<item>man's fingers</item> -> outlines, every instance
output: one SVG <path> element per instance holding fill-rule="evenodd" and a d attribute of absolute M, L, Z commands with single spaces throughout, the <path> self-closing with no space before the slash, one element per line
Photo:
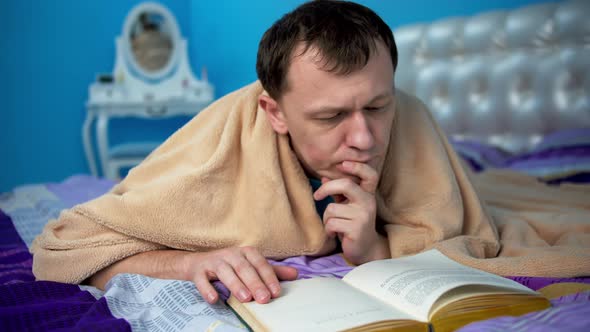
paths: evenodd
<path fill-rule="evenodd" d="M 363 190 L 370 193 L 374 193 L 376 191 L 379 178 L 377 171 L 367 164 L 365 163 L 349 161 L 343 161 L 342 166 L 348 173 L 361 179 L 360 186 Z"/>
<path fill-rule="evenodd" d="M 323 184 L 314 192 L 313 196 L 315 200 L 321 200 L 329 196 L 333 196 L 336 203 L 341 203 L 345 202 L 347 198 L 349 201 L 358 202 L 362 201 L 367 194 L 361 187 L 348 178 L 342 178 L 330 181 Z"/>
<path fill-rule="evenodd" d="M 280 287 L 278 279 L 273 268 L 263 256 L 254 248 L 246 247 L 243 250 L 247 259 L 252 265 L 263 283 L 263 285 L 258 285 L 256 280 L 252 280 L 257 288 L 254 292 L 256 300 L 259 302 L 269 300 L 271 296 L 276 298 L 280 293 Z M 267 294 L 269 290 L 271 294 Z"/>
<path fill-rule="evenodd" d="M 290 267 L 279 267 L 275 268 L 254 247 L 224 249 L 212 253 L 204 254 L 204 258 L 193 272 L 193 280 L 197 288 L 207 302 L 214 303 L 219 299 L 219 295 L 211 283 L 212 279 L 221 281 L 240 302 L 247 302 L 253 299 L 260 303 L 267 303 L 272 298 L 280 295 L 280 285 L 279 280 L 292 280 L 297 278 L 297 270 Z"/>
<path fill-rule="evenodd" d="M 218 301 L 218 294 L 214 287 L 211 285 L 210 281 L 206 275 L 206 272 L 201 274 L 197 275 L 193 281 L 199 292 L 208 303 L 213 304 Z"/>
<path fill-rule="evenodd" d="M 252 299 L 252 295 L 249 290 L 247 286 L 243 283 L 241 279 L 237 274 L 240 268 L 236 271 L 236 267 L 225 262 L 223 262 L 216 265 L 216 273 L 219 279 L 231 292 L 236 298 L 242 302 L 247 302 Z"/>
<path fill-rule="evenodd" d="M 298 271 L 297 269 L 293 267 L 285 266 L 274 265 L 273 268 L 276 275 L 280 280 L 291 281 L 289 280 L 294 280 L 296 279 L 298 275 Z"/>
<path fill-rule="evenodd" d="M 337 203 L 341 203 L 345 201 L 346 199 L 346 197 L 344 195 L 340 194 L 335 194 L 337 195 L 332 195 L 333 200 Z M 322 185 L 332 180 L 326 177 L 322 177 L 321 179 Z M 326 198 L 324 197 L 320 198 L 322 199 Z"/>
<path fill-rule="evenodd" d="M 240 255 L 230 262 L 234 271 L 245 286 L 248 288 L 249 292 L 258 303 L 267 303 L 271 297 L 271 293 L 261 278 L 259 274 L 260 271 L 245 257 Z"/>
<path fill-rule="evenodd" d="M 325 230 L 328 235 L 334 234 L 338 234 L 341 239 L 344 236 L 350 236 L 350 230 L 349 232 L 350 224 L 350 220 L 339 218 L 333 217 L 325 220 Z"/>
<path fill-rule="evenodd" d="M 330 203 L 326 208 L 323 215 L 323 220 L 326 221 L 331 218 L 336 217 L 349 220 L 358 219 L 359 217 L 359 213 L 358 209 L 348 204 L 344 204 Z"/>

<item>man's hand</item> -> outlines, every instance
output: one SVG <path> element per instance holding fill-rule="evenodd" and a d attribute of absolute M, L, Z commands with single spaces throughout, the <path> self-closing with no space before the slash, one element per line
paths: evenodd
<path fill-rule="evenodd" d="M 113 264 L 96 273 L 87 280 L 88 284 L 104 290 L 105 284 L 114 276 L 119 273 L 136 273 L 163 279 L 173 279 L 193 281 L 202 296 L 211 304 L 215 303 L 219 297 L 210 281 L 220 280 L 232 293 L 239 300 L 243 302 L 251 301 L 253 299 L 260 303 L 266 303 L 280 294 L 280 285 L 278 280 L 295 280 L 298 273 L 295 268 L 286 266 L 273 266 L 253 247 L 235 247 L 199 253 L 179 250 L 159 250 L 144 252 L 128 257 Z"/>
<path fill-rule="evenodd" d="M 215 303 L 218 299 L 218 295 L 210 281 L 220 280 L 240 302 L 246 302 L 254 300 L 259 303 L 268 303 L 271 298 L 276 298 L 280 293 L 280 287 L 279 280 L 294 280 L 297 276 L 297 270 L 291 267 L 283 266 L 272 266 L 254 247 L 235 247 L 203 253 L 191 253 L 185 256 L 184 262 L 187 273 L 186 279 L 194 282 L 201 295 L 210 303 Z"/>
<path fill-rule="evenodd" d="M 376 204 L 375 193 L 378 183 L 379 177 L 376 171 L 368 164 L 357 162 L 346 161 L 342 163 L 342 167 L 349 175 L 361 180 L 358 184 L 350 178 L 328 179 L 322 177 L 322 185 L 314 194 L 314 199 L 321 200 L 328 196 L 334 197 L 335 202 L 328 205 L 324 213 L 323 218 L 327 234 L 333 236 L 338 235 L 341 241 L 344 255 L 349 261 L 355 264 L 359 264 L 378 259 L 389 258 L 389 246 L 386 238 L 377 233 L 375 225 L 376 221 Z"/>

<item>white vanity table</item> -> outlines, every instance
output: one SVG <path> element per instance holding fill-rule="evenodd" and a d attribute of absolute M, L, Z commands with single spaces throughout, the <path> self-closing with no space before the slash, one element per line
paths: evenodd
<path fill-rule="evenodd" d="M 109 140 L 109 121 L 114 118 L 131 117 L 149 119 L 159 119 L 177 116 L 194 116 L 213 101 L 213 87 L 207 80 L 205 71 L 198 80 L 194 75 L 187 60 L 187 41 L 181 37 L 176 20 L 169 10 L 157 3 L 142 3 L 133 8 L 127 16 L 122 33 L 116 40 L 116 59 L 113 74 L 99 77 L 89 87 L 89 99 L 86 105 L 87 112 L 82 131 L 85 153 L 92 175 L 99 176 L 94 143 L 97 147 L 99 163 L 104 177 L 115 180 L 120 178 L 120 169 L 136 166 L 161 142 L 137 141 L 111 146 Z"/>

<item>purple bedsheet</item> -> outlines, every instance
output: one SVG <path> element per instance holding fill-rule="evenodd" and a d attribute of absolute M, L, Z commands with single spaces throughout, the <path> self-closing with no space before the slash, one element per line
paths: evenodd
<path fill-rule="evenodd" d="M 32 256 L 14 228 L 10 218 L 0 210 L 0 331 L 132 331 L 128 323 L 124 320 L 113 317 L 104 299 L 95 299 L 89 292 L 81 290 L 78 286 L 74 285 L 45 281 L 35 281 L 31 270 L 32 266 Z"/>

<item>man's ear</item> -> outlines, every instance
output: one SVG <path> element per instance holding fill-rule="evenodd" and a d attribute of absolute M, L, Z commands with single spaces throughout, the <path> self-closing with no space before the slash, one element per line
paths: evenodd
<path fill-rule="evenodd" d="M 265 94 L 261 94 L 258 98 L 259 105 L 266 113 L 271 125 L 275 132 L 279 134 L 288 134 L 288 128 L 285 119 L 284 114 L 275 100 L 269 96 Z"/>

